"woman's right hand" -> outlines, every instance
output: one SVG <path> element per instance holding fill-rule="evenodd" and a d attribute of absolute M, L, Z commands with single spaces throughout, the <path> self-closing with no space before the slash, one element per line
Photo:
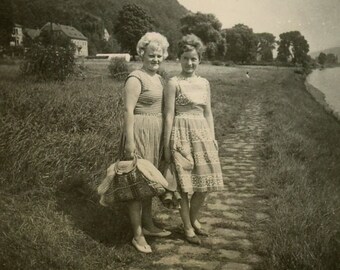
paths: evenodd
<path fill-rule="evenodd" d="M 135 144 L 134 142 L 130 143 L 126 143 L 125 145 L 124 152 L 124 157 L 127 158 L 132 158 L 134 157 L 134 153 L 136 149 Z"/>

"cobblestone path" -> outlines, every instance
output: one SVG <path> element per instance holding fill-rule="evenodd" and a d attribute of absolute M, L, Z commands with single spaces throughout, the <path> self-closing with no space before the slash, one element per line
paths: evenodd
<path fill-rule="evenodd" d="M 266 202 L 262 196 L 263 190 L 256 185 L 257 170 L 261 161 L 256 147 L 261 143 L 264 120 L 260 113 L 260 105 L 254 99 L 246 107 L 231 133 L 227 134 L 220 142 L 220 155 L 226 186 L 226 191 L 209 194 L 203 209 L 200 220 L 203 226 L 211 236 L 202 238 L 202 244 L 198 246 L 191 245 L 184 240 L 179 225 L 181 223 L 178 211 L 167 210 L 156 214 L 156 219 L 166 227 L 174 232 L 170 238 L 155 238 L 149 240 L 157 257 L 150 268 L 159 269 L 213 269 L 246 270 L 254 269 L 261 260 L 256 247 L 256 242 L 264 233 L 260 228 L 264 220 L 268 218 L 266 211 Z"/>

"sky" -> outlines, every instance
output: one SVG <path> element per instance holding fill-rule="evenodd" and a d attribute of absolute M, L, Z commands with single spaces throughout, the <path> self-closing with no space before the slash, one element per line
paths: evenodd
<path fill-rule="evenodd" d="M 179 3 L 193 12 L 211 13 L 215 15 L 222 24 L 222 28 L 230 28 L 239 23 L 242 23 L 252 28 L 255 33 L 268 32 L 274 34 L 279 40 L 279 34 L 285 32 L 298 30 L 306 39 L 310 46 L 310 52 L 322 50 L 327 48 L 340 46 L 340 0 L 178 0 Z"/>

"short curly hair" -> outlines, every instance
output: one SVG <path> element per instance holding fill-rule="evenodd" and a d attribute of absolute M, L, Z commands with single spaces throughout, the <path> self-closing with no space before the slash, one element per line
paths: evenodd
<path fill-rule="evenodd" d="M 136 48 L 137 53 L 140 57 L 144 57 L 143 56 L 147 47 L 151 44 L 158 46 L 162 49 L 164 58 L 165 60 L 168 56 L 168 50 L 169 44 L 166 37 L 157 32 L 147 32 L 146 34 L 142 36 L 140 40 L 138 42 Z"/>
<path fill-rule="evenodd" d="M 198 54 L 200 61 L 202 58 L 202 56 L 205 50 L 203 43 L 200 38 L 193 34 L 186 34 L 188 35 L 183 36 L 179 42 L 178 43 L 178 57 L 180 58 L 183 53 L 189 51 L 196 50 Z"/>

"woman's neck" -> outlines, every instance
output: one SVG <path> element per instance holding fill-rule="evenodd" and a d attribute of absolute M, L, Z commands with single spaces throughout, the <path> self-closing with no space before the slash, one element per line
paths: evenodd
<path fill-rule="evenodd" d="M 181 71 L 180 76 L 187 78 L 197 77 L 196 73 L 195 72 L 191 73 L 188 73 L 182 72 Z"/>

